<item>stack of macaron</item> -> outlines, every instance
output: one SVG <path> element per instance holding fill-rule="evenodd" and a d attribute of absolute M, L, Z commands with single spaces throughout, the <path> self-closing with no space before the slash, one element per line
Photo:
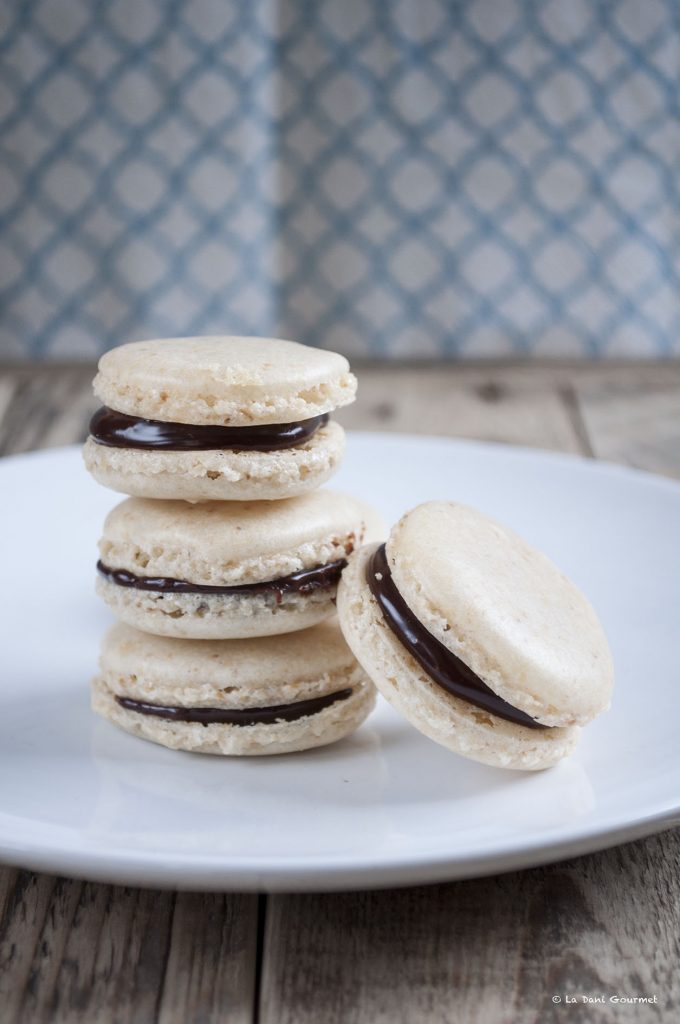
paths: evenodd
<path fill-rule="evenodd" d="M 99 674 L 93 682 L 93 709 L 126 731 L 175 749 L 225 754 L 267 754 L 302 750 L 334 741 L 354 731 L 374 707 L 374 688 L 343 639 L 334 612 L 339 577 L 352 552 L 377 534 L 379 520 L 370 508 L 351 496 L 318 488 L 337 470 L 343 454 L 345 433 L 329 414 L 354 400 L 357 383 L 343 356 L 273 338 L 206 337 L 147 341 L 123 345 L 102 356 L 93 389 L 104 405 L 93 416 L 84 452 L 86 466 L 98 482 L 130 496 L 108 514 L 101 539 L 97 590 L 121 621 L 104 638 Z"/>
<path fill-rule="evenodd" d="M 116 348 L 102 358 L 94 387 L 104 406 L 93 416 L 85 463 L 98 482 L 131 495 L 108 514 L 100 544 L 98 591 L 121 621 L 106 636 L 93 693 L 93 708 L 124 730 L 172 748 L 222 754 L 283 753 L 326 744 L 351 733 L 373 709 L 375 685 L 394 708 L 425 736 L 463 756 L 492 766 L 534 770 L 553 766 L 573 750 L 581 728 L 609 705 L 613 682 L 612 656 L 595 612 L 581 592 L 546 557 L 513 532 L 462 503 L 432 500 L 403 515 L 382 544 L 378 516 L 354 497 L 319 488 L 339 466 L 345 434 L 329 413 L 354 400 L 356 383 L 343 356 L 273 339 L 222 337 L 142 342 Z"/>

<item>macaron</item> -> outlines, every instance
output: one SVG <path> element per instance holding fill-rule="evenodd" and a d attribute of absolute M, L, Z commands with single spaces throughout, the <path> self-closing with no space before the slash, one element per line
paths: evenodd
<path fill-rule="evenodd" d="M 344 356 L 284 340 L 251 337 L 215 336 L 153 340 L 126 344 L 107 352 L 100 360 L 93 390 L 103 405 L 93 416 L 84 450 L 85 465 L 99 483 L 132 496 L 191 501 L 220 500 L 274 500 L 306 493 L 324 483 L 338 469 L 344 450 L 344 430 L 329 417 L 333 411 L 354 401 L 357 383 Z"/>
<path fill-rule="evenodd" d="M 463 756 L 490 765 L 516 769 L 541 769 L 553 765 L 573 750 L 581 727 L 609 706 L 613 684 L 613 666 L 607 640 L 593 608 L 576 586 L 545 556 L 512 531 L 473 509 L 453 502 L 435 501 L 422 504 L 402 517 L 390 533 L 386 544 L 368 544 L 356 552 L 344 572 L 336 602 L 342 630 L 353 652 L 386 699 L 424 735 Z"/>
<path fill-rule="evenodd" d="M 341 493 L 323 489 L 277 502 L 211 502 L 192 504 L 130 497 L 115 507 L 106 518 L 99 546 L 97 591 L 121 620 L 140 629 L 165 636 L 204 639 L 226 639 L 273 635 L 307 628 L 335 613 L 335 598 L 340 575 L 350 553 L 366 539 L 381 535 L 377 514 L 359 500 Z"/>
<path fill-rule="evenodd" d="M 374 688 L 357 663 L 343 639 L 335 618 L 301 632 L 275 637 L 226 641 L 197 641 L 162 638 L 146 634 L 119 623 L 103 639 L 99 673 L 92 683 L 93 710 L 129 733 L 173 749 L 225 755 L 261 755 L 299 751 L 331 743 L 356 730 L 374 706 Z"/>

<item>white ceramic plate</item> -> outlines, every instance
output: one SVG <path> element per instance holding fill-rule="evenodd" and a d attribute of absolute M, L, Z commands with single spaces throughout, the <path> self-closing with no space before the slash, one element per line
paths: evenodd
<path fill-rule="evenodd" d="M 383 702 L 356 735 L 330 748 L 295 755 L 238 760 L 172 752 L 124 734 L 90 713 L 88 683 L 96 663 L 98 640 L 111 618 L 93 594 L 95 546 L 103 516 L 120 497 L 95 485 L 83 469 L 77 448 L 10 458 L 0 463 L 0 534 L 2 538 L 0 732 L 0 860 L 36 869 L 115 882 L 200 889 L 328 889 L 424 882 L 494 873 L 591 851 L 680 823 L 680 636 L 680 485 L 617 467 L 531 451 L 448 440 L 372 434 L 353 436 L 337 485 L 375 503 L 389 522 L 423 499 L 455 497 L 507 522 L 544 550 L 586 591 L 602 618 L 614 652 L 618 677 L 613 709 L 585 730 L 577 753 L 555 769 L 538 774 L 505 772 L 465 761 L 422 737 Z"/>

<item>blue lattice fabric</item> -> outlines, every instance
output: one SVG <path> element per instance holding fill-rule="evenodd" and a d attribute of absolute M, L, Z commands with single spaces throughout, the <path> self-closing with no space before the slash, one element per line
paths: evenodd
<path fill-rule="evenodd" d="M 5 0 L 0 9 L 0 353 L 6 356 L 90 356 L 123 340 L 168 334 L 273 333 L 355 354 L 396 357 L 513 355 L 662 356 L 680 352 L 678 200 L 680 5 L 671 0 L 375 0 Z"/>

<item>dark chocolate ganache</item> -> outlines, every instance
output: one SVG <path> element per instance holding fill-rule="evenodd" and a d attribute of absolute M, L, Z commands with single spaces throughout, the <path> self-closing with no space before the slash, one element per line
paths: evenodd
<path fill-rule="evenodd" d="M 430 633 L 411 611 L 398 590 L 392 576 L 384 544 L 375 551 L 367 565 L 366 577 L 369 587 L 379 606 L 387 624 L 401 643 L 436 684 L 454 696 L 473 704 L 483 710 L 513 723 L 535 729 L 548 728 L 524 712 L 512 706 L 497 695 L 462 661 Z"/>
<path fill-rule="evenodd" d="M 339 581 L 341 574 L 347 563 L 344 558 L 324 565 L 303 570 L 275 580 L 227 586 L 198 584 L 173 578 L 139 576 L 126 570 L 112 568 L 104 564 L 101 560 L 97 562 L 97 570 L 103 578 L 117 585 L 147 591 L 181 594 L 247 595 L 252 596 L 273 594 L 278 604 L 282 599 L 284 594 L 293 593 L 308 594 L 319 589 L 334 587 Z"/>
<path fill-rule="evenodd" d="M 229 724 L 243 726 L 274 723 L 278 721 L 290 722 L 319 712 L 337 702 L 347 700 L 352 694 L 352 688 L 347 688 L 331 693 L 290 704 L 256 708 L 232 709 L 209 707 L 189 707 L 167 706 L 144 702 L 120 696 L 115 697 L 117 703 L 125 709 L 138 713 L 181 722 L 198 723 L 206 726 L 210 724 Z"/>
<path fill-rule="evenodd" d="M 97 444 L 111 447 L 148 450 L 189 451 L 223 450 L 242 451 L 272 451 L 290 448 L 305 442 L 322 426 L 328 422 L 328 414 L 293 423 L 244 426 L 198 425 L 153 420 L 127 415 L 103 406 L 92 417 L 89 427 L 90 435 Z"/>

